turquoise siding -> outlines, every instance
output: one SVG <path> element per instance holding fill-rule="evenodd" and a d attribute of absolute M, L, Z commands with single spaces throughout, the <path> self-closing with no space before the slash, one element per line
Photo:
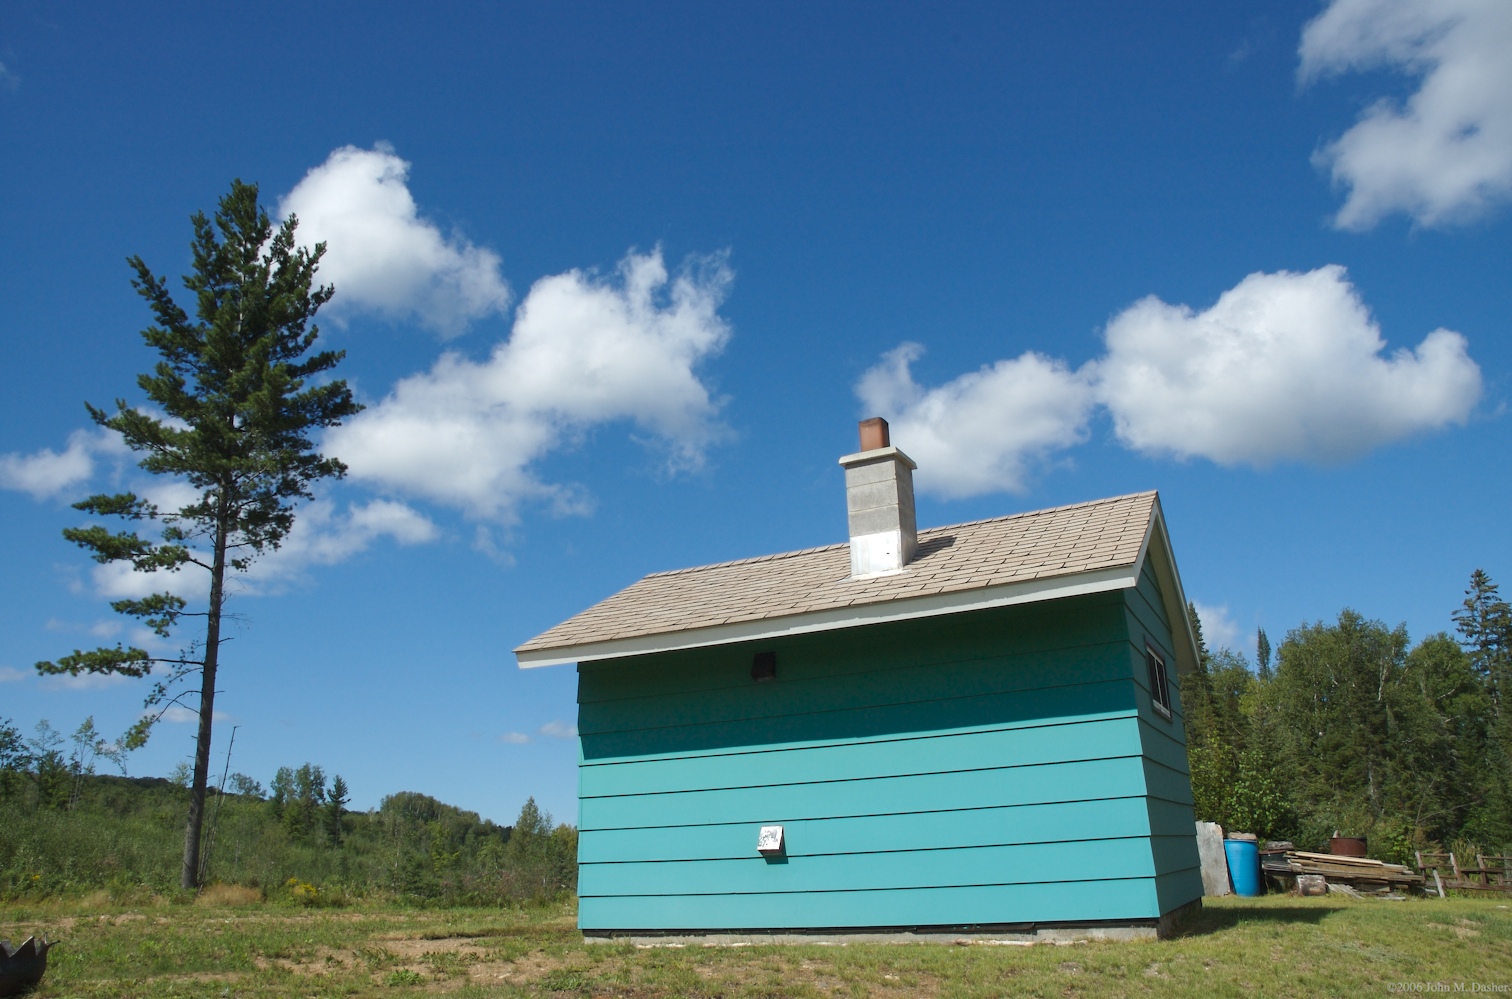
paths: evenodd
<path fill-rule="evenodd" d="M 1156 849 L 1157 887 L 1162 912 L 1170 911 L 1203 896 L 1199 857 L 1194 836 L 1195 818 L 1186 753 L 1183 720 L 1170 623 L 1153 570 L 1146 562 L 1137 588 L 1125 592 L 1130 635 L 1136 658 L 1135 679 L 1140 688 L 1140 734 L 1146 765 L 1147 802 L 1153 834 L 1166 836 L 1165 850 Z M 1169 720 L 1155 711 L 1148 687 L 1148 672 L 1143 655 L 1146 642 L 1155 647 L 1166 660 L 1170 674 L 1172 716 Z"/>
<path fill-rule="evenodd" d="M 1186 873 L 1196 868 L 1190 797 L 1180 725 L 1153 715 L 1143 677 L 1145 628 L 1158 632 L 1169 654 L 1169 627 L 1131 591 L 762 642 L 580 665 L 580 925 L 586 930 L 689 930 L 909 926 L 1152 919 L 1186 901 Z M 754 851 L 758 826 L 783 824 L 787 856 L 770 861 Z M 756 685 L 748 675 L 754 651 L 776 652 L 778 680 Z"/>

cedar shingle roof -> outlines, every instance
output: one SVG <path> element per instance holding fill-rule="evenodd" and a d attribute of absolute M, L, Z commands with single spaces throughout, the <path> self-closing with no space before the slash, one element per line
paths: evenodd
<path fill-rule="evenodd" d="M 652 574 L 516 648 L 516 653 L 563 649 L 594 643 L 676 633 L 698 628 L 745 623 L 1073 575 L 1096 570 L 1132 566 L 1139 557 L 1157 501 L 1154 491 L 919 531 L 918 555 L 899 574 L 851 580 L 848 543 Z"/>

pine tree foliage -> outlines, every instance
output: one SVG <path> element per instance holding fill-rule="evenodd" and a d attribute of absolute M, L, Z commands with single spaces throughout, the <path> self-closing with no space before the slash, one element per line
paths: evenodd
<path fill-rule="evenodd" d="M 341 775 L 335 775 L 327 795 L 323 819 L 327 834 L 334 845 L 340 846 L 343 838 L 343 818 L 347 813 L 346 807 L 350 801 L 349 789 Z"/>
<path fill-rule="evenodd" d="M 1453 616 L 1463 644 L 1473 666 L 1487 687 L 1496 716 L 1502 716 L 1503 699 L 1512 689 L 1512 607 L 1500 598 L 1498 587 L 1482 569 L 1476 569 L 1472 574 L 1464 602 Z"/>
<path fill-rule="evenodd" d="M 256 557 L 279 546 L 293 526 L 296 502 L 310 497 L 313 483 L 345 473 L 341 461 L 317 453 L 310 432 L 333 425 L 360 410 L 344 381 L 325 378 L 343 353 L 314 350 L 319 331 L 310 321 L 334 291 L 314 283 L 324 244 L 309 250 L 297 247 L 292 216 L 275 230 L 253 186 L 236 180 L 212 217 L 193 215 L 192 270 L 182 281 L 194 304 L 187 311 L 140 257 L 129 258 L 135 286 L 155 318 L 141 336 L 160 359 L 136 380 L 149 405 L 138 408 L 118 398 L 113 411 L 88 406 L 95 423 L 114 432 L 137 454 L 141 469 L 192 490 L 194 499 L 168 510 L 135 493 L 95 495 L 75 505 L 87 515 L 126 521 L 126 530 L 113 530 L 97 521 L 62 532 L 100 563 L 126 564 L 164 587 L 151 595 L 114 601 L 113 610 L 140 620 L 164 639 L 187 617 L 202 619 L 204 629 L 177 657 L 160 657 L 138 647 L 103 647 L 36 664 L 42 674 L 111 674 L 157 678 L 147 702 L 156 709 L 129 735 L 126 745 L 139 746 L 165 709 L 194 692 L 179 686 L 197 677 L 199 720 L 182 875 L 185 888 L 196 884 L 228 574 L 246 571 Z"/>

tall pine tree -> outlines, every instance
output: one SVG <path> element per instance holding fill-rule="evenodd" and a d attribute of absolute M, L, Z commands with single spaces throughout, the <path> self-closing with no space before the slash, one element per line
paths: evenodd
<path fill-rule="evenodd" d="M 1452 615 L 1461 636 L 1461 643 L 1470 657 L 1472 664 L 1486 684 L 1491 697 L 1494 711 L 1499 719 L 1503 714 L 1503 702 L 1512 684 L 1512 608 L 1500 596 L 1498 587 L 1484 570 L 1476 569 L 1472 574 L 1465 598 L 1460 608 Z"/>
<path fill-rule="evenodd" d="M 324 244 L 311 251 L 296 246 L 293 216 L 275 230 L 253 186 L 237 180 L 221 200 L 213 220 L 198 212 L 193 217 L 193 271 L 182 283 L 194 300 L 192 317 L 139 257 L 132 257 L 133 283 L 156 319 L 141 335 L 160 357 L 153 370 L 136 379 L 152 410 L 118 399 L 113 413 L 89 405 L 94 422 L 119 434 L 145 471 L 191 487 L 195 498 L 170 510 L 132 493 L 94 496 L 74 505 L 87 514 L 125 519 L 128 529 L 114 532 L 99 523 L 63 532 L 101 563 L 124 563 L 172 586 L 144 598 L 113 601 L 115 611 L 140 619 L 164 638 L 185 617 L 204 618 L 204 632 L 174 659 L 159 658 L 140 648 L 103 647 L 36 664 L 41 673 L 148 675 L 159 665 L 167 668 L 148 697 L 148 707 L 170 705 L 193 693 L 193 677 L 198 676 L 198 729 L 181 879 L 184 888 L 196 887 L 228 573 L 244 572 L 257 556 L 278 547 L 293 525 L 296 502 L 309 497 L 315 481 L 345 474 L 343 463 L 316 451 L 310 431 L 334 425 L 360 410 L 344 381 L 319 378 L 336 366 L 344 352 L 312 351 L 319 333 L 310 321 L 334 290 L 313 284 Z M 129 738 L 140 745 L 161 711 L 145 718 Z M 157 529 L 159 541 L 137 532 L 148 524 Z"/>

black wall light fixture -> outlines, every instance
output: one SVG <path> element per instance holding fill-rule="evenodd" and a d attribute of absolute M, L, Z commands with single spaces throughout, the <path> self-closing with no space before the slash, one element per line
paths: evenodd
<path fill-rule="evenodd" d="M 776 656 L 774 651 L 757 652 L 753 657 L 751 669 L 751 678 L 757 682 L 768 682 L 776 679 Z"/>

